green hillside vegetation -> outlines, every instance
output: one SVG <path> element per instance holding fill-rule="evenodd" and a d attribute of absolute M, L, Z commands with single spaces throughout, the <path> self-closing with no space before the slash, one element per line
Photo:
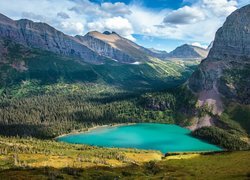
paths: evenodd
<path fill-rule="evenodd" d="M 35 82 L 25 81 L 23 84 L 14 88 L 3 90 L 0 103 L 0 112 L 1 122 L 0 127 L 2 135 L 13 136 L 32 136 L 42 138 L 50 138 L 75 130 L 79 130 L 98 125 L 129 122 L 148 122 L 173 123 L 181 123 L 178 119 L 175 110 L 181 108 L 179 100 L 175 95 L 168 92 L 156 93 L 152 93 L 153 96 L 147 94 L 142 96 L 133 92 L 129 92 L 119 88 L 100 84 L 89 84 L 75 83 L 73 84 L 59 83 L 51 85 L 40 86 Z M 157 98 L 161 99 L 161 103 L 165 104 L 164 108 L 160 109 L 151 108 L 150 99 L 146 96 L 150 96 L 153 99 Z"/>
<path fill-rule="evenodd" d="M 59 135 L 73 131 L 85 130 L 90 127 L 98 125 L 135 122 L 152 122 L 172 124 L 178 124 L 182 126 L 188 126 L 192 117 L 200 110 L 195 108 L 196 99 L 191 92 L 184 88 L 177 88 L 159 92 L 151 92 L 141 93 L 130 92 L 115 86 L 108 86 L 103 84 L 85 83 L 74 83 L 68 84 L 64 82 L 48 85 L 40 86 L 38 82 L 26 81 L 22 84 L 2 91 L 0 106 L 0 115 L 1 119 L 0 130 L 1 135 L 10 136 L 35 137 L 45 139 L 53 138 Z M 231 119 L 235 114 L 231 113 L 230 117 L 224 112 L 221 117 L 218 117 L 219 127 L 212 131 L 208 128 L 206 131 L 200 130 L 196 131 L 193 135 L 229 150 L 242 149 L 248 148 L 247 144 L 240 139 L 248 137 L 247 132 L 236 119 Z M 243 118 L 245 113 L 240 112 Z"/>
<path fill-rule="evenodd" d="M 230 121 L 234 123 L 239 125 L 241 129 L 249 134 L 250 134 L 250 105 L 246 105 L 237 103 L 230 103 L 227 107 L 223 114 L 223 115 L 227 116 L 228 121 Z"/>
<path fill-rule="evenodd" d="M 233 98 L 235 99 L 242 104 L 249 104 L 249 88 L 248 88 L 250 85 L 249 77 L 250 71 L 250 66 L 247 62 L 243 67 L 237 67 L 237 65 L 233 68 L 229 70 L 225 70 L 223 75 L 220 80 L 229 86 L 233 87 L 232 89 L 228 88 L 233 92 L 228 91 L 228 90 L 224 92 L 223 86 L 221 89 L 224 93 L 225 95 L 231 99 Z M 242 59 L 245 60 L 246 62 L 248 61 L 247 57 L 246 59 Z"/>
<path fill-rule="evenodd" d="M 189 63 L 185 65 L 169 61 L 161 61 L 157 59 L 151 59 L 151 61 L 140 64 L 121 64 L 109 59 L 103 64 L 91 64 L 85 63 L 80 59 L 73 59 L 69 57 L 64 57 L 48 52 L 35 49 L 29 49 L 9 41 L 1 41 L 0 43 L 7 49 L 0 64 L 0 134 L 10 136 L 30 136 L 42 138 L 51 138 L 75 130 L 79 130 L 98 125 L 128 122 L 148 122 L 177 123 L 175 110 L 179 100 L 175 99 L 175 95 L 164 91 L 157 94 L 167 104 L 171 103 L 171 105 L 159 110 L 150 108 L 146 105 L 141 103 L 144 98 L 140 94 L 157 91 L 165 89 L 172 89 L 178 86 L 187 79 L 194 70 L 196 65 Z"/>
<path fill-rule="evenodd" d="M 215 144 L 228 150 L 244 150 L 249 149 L 249 144 L 239 138 L 241 137 L 230 133 L 225 130 L 215 127 L 202 127 L 192 132 L 192 135 L 198 138 L 204 139 L 205 140 L 213 144 Z"/>

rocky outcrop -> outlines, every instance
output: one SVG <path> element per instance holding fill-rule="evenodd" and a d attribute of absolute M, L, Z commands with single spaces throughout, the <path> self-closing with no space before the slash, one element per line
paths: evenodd
<path fill-rule="evenodd" d="M 227 60 L 225 59 L 231 60 L 227 58 L 230 57 L 237 57 L 240 61 L 243 56 L 250 58 L 250 5 L 248 5 L 232 13 L 227 19 L 222 27 L 216 32 L 216 36 L 214 41 L 213 46 L 209 54 L 209 58 L 219 58 L 223 60 Z"/>
<path fill-rule="evenodd" d="M 202 106 L 206 104 L 213 107 L 212 114 L 220 114 L 223 110 L 223 103 L 222 98 L 225 98 L 230 101 L 237 101 L 240 103 L 249 104 L 250 102 L 250 38 L 250 5 L 249 5 L 237 10 L 230 15 L 224 24 L 216 33 L 215 39 L 207 58 L 203 60 L 199 66 L 197 71 L 195 71 L 189 80 L 188 83 L 189 88 L 199 96 L 198 101 L 198 105 Z"/>
<path fill-rule="evenodd" d="M 79 41 L 83 43 L 91 49 L 99 54 L 103 56 L 105 56 L 120 62 L 127 63 L 132 63 L 138 60 L 134 57 L 128 53 L 127 53 L 122 49 L 116 48 L 118 47 L 114 44 L 121 40 L 122 39 L 120 36 L 114 33 L 109 33 L 102 34 L 98 32 L 91 32 L 89 33 L 88 33 L 84 36 L 76 36 L 76 37 Z"/>
<path fill-rule="evenodd" d="M 202 59 L 207 57 L 208 51 L 209 50 L 205 49 L 199 47 L 186 44 L 183 45 L 178 47 L 174 50 L 169 53 L 168 58 L 198 58 Z"/>
<path fill-rule="evenodd" d="M 105 31 L 104 33 L 96 32 L 98 31 L 88 32 L 85 36 L 76 36 L 77 39 L 94 51 L 102 55 L 120 62 L 127 63 L 131 63 L 138 62 L 147 61 L 149 60 L 148 56 L 151 55 L 147 52 L 148 50 L 138 45 L 127 39 L 122 37 L 116 33 L 114 32 L 110 33 L 112 32 Z"/>
<path fill-rule="evenodd" d="M 37 48 L 53 52 L 62 55 L 68 56 L 77 57 L 85 61 L 95 63 L 99 63 L 103 62 L 105 58 L 99 55 L 95 52 L 90 49 L 79 41 L 73 37 L 67 35 L 44 23 L 38 23 L 28 20 L 24 19 L 15 21 L 1 14 L 0 15 L 0 39 L 8 39 L 21 44 L 25 46 L 33 48 Z"/>

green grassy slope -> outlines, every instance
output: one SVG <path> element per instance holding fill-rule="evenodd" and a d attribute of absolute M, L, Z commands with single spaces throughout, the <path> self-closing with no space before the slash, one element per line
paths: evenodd
<path fill-rule="evenodd" d="M 129 149 L 117 149 L 99 148 L 82 145 L 72 145 L 50 141 L 44 141 L 33 139 L 5 138 L 0 137 L 0 179 L 7 179 L 39 179 L 167 179 L 248 179 L 250 176 L 250 163 L 249 159 L 250 155 L 250 151 L 233 152 L 206 154 L 196 154 L 170 155 L 164 158 L 158 152 L 150 151 L 141 151 Z"/>

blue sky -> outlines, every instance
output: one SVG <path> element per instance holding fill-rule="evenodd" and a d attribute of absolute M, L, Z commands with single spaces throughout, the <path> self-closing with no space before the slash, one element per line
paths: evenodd
<path fill-rule="evenodd" d="M 150 36 L 146 36 L 138 34 L 133 34 L 133 35 L 136 39 L 136 43 L 137 43 L 146 47 L 153 48 L 155 49 L 168 51 L 168 52 L 172 50 L 178 46 L 182 45 L 188 42 L 184 41 L 185 40 L 171 39 L 156 37 Z M 193 43 L 188 43 L 191 44 Z"/>
<path fill-rule="evenodd" d="M 38 22 L 45 22 L 69 35 L 85 35 L 87 32 L 96 30 L 102 32 L 107 30 L 116 32 L 122 36 L 131 40 L 143 46 L 156 49 L 170 51 L 180 45 L 185 43 L 192 44 L 203 47 L 206 47 L 214 38 L 215 33 L 219 27 L 221 27 L 227 16 L 238 8 L 250 3 L 249 0 L 117 0 L 28 0 L 0 0 L 0 13 L 4 14 L 15 20 L 23 18 L 29 19 Z"/>
<path fill-rule="evenodd" d="M 183 0 L 145 0 L 141 1 L 137 0 L 138 1 L 132 0 L 91 0 L 91 2 L 99 3 L 100 4 L 104 2 L 112 2 L 110 3 L 122 2 L 128 5 L 131 4 L 140 4 L 142 6 L 155 9 L 163 9 L 168 8 L 173 9 L 177 9 L 186 4 L 192 4 L 188 2 L 183 2 Z"/>

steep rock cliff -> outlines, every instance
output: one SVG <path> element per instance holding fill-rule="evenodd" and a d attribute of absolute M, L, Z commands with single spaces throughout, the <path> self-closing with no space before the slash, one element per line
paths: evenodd
<path fill-rule="evenodd" d="M 213 46 L 210 51 L 207 58 L 203 60 L 199 66 L 197 71 L 195 71 L 189 80 L 188 83 L 189 88 L 198 95 L 198 105 L 201 106 L 207 105 L 212 107 L 212 113 L 220 115 L 224 109 L 224 100 L 229 101 L 235 101 L 239 103 L 246 104 L 250 104 L 250 32 L 250 5 L 249 5 L 237 10 L 231 14 L 221 28 L 216 33 L 215 39 L 213 43 Z M 212 125 L 213 123 L 210 117 L 204 118 L 208 123 L 205 125 Z"/>

